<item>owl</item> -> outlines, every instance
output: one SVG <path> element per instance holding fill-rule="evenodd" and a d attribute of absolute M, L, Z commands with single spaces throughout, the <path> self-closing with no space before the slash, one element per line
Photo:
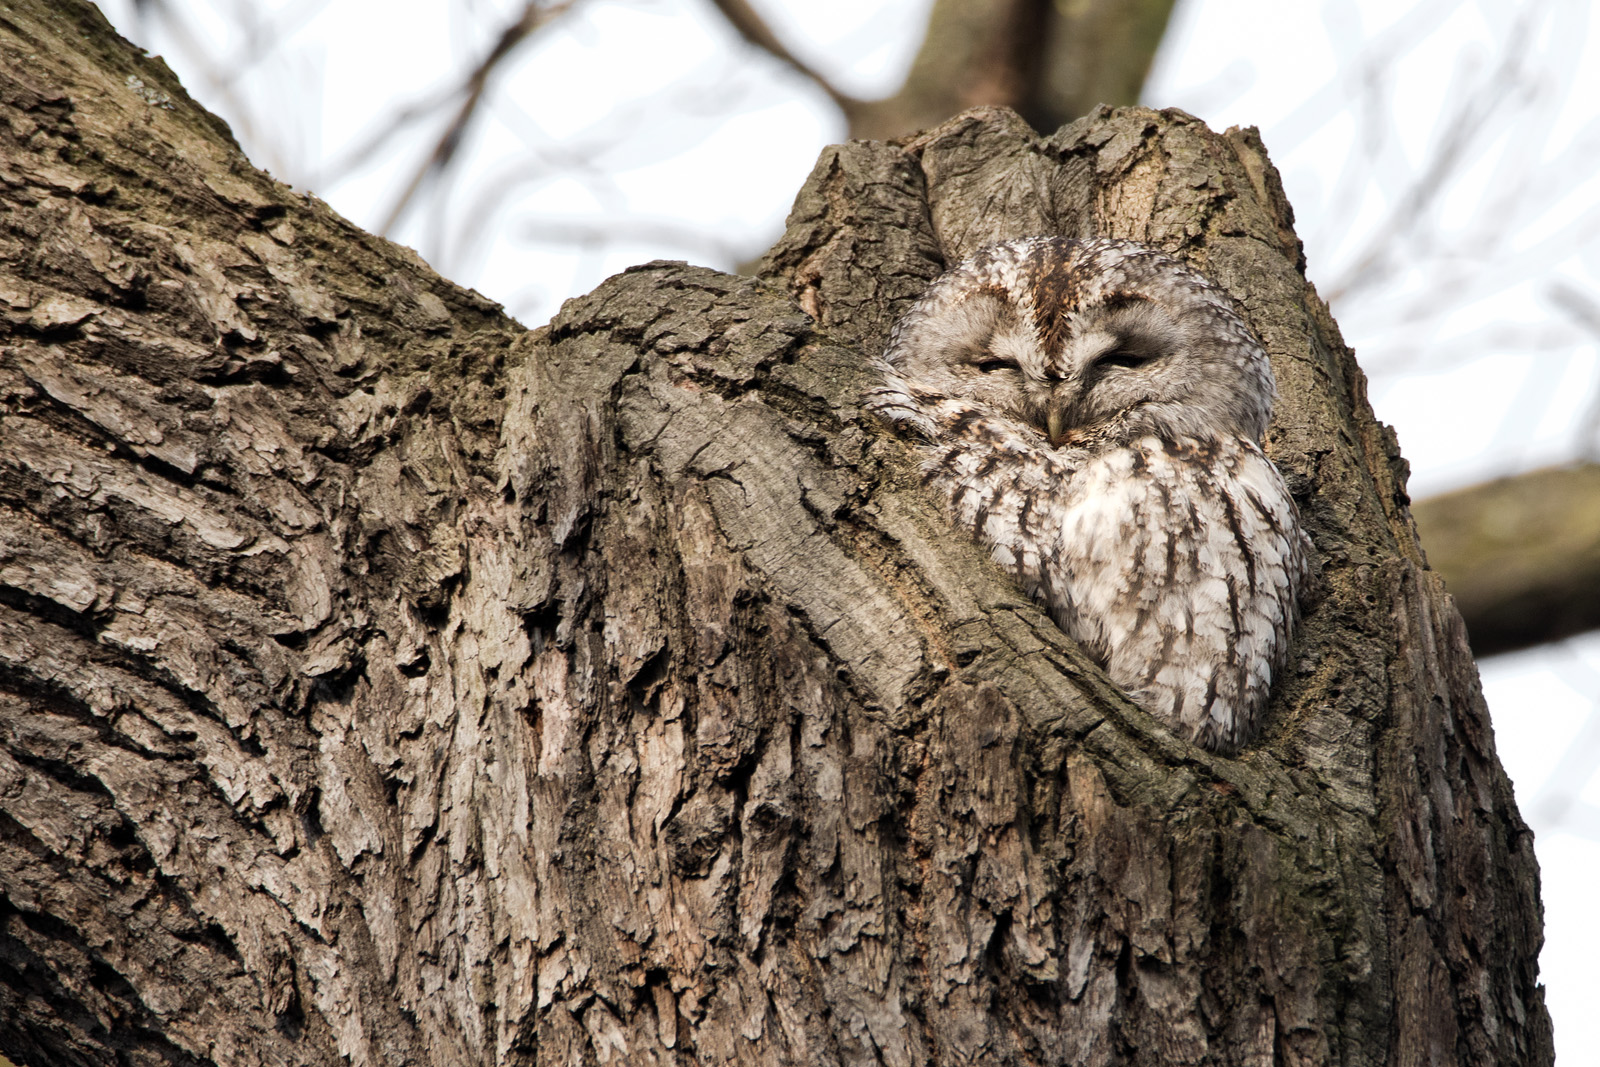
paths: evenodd
<path fill-rule="evenodd" d="M 1284 479 L 1260 448 L 1276 392 L 1268 357 L 1223 290 L 1165 253 L 1124 240 L 1029 237 L 988 246 L 937 279 L 893 327 L 868 408 L 919 437 L 927 484 L 947 502 L 953 522 L 970 530 L 1133 700 L 1181 735 L 1213 751 L 1233 753 L 1257 736 L 1274 678 L 1286 664 L 1311 551 Z"/>

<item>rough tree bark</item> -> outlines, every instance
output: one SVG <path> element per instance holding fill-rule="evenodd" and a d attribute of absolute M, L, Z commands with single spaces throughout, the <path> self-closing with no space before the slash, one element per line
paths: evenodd
<path fill-rule="evenodd" d="M 1254 132 L 1213 133 L 1182 112 L 1101 111 L 1043 138 L 1006 111 L 974 111 L 904 144 L 854 143 L 825 152 L 758 278 L 656 262 L 612 279 L 531 333 L 420 262 L 257 173 L 171 78 L 76 1 L 18 0 L 0 10 L 0 331 L 0 1049 L 20 1063 L 570 1063 L 1549 1064 L 1553 1053 L 1535 963 L 1541 939 L 1534 854 L 1499 763 L 1458 615 L 1417 548 L 1393 436 L 1370 416 L 1360 372 L 1303 273 L 1288 206 Z M 890 321 L 947 262 L 994 238 L 1038 232 L 1129 236 L 1173 249 L 1230 288 L 1271 351 L 1283 396 L 1270 441 L 1314 536 L 1323 578 L 1265 738 L 1235 760 L 1174 740 L 1134 706 L 923 495 L 907 443 L 862 417 L 858 401 Z"/>

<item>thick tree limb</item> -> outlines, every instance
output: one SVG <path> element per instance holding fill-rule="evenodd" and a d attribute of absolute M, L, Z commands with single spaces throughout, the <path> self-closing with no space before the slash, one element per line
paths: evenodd
<path fill-rule="evenodd" d="M 935 0 L 924 41 L 901 90 L 885 100 L 869 102 L 848 113 L 853 137 L 896 137 L 935 124 L 964 109 L 984 105 L 1007 106 L 1019 112 L 1038 130 L 1051 130 L 1082 115 L 1098 104 L 1135 105 L 1166 25 L 1175 0 Z"/>
<path fill-rule="evenodd" d="M 815 82 L 845 114 L 852 138 L 896 138 L 939 123 L 964 109 L 987 105 L 1013 108 L 1040 130 L 1050 130 L 1080 116 L 1097 104 L 1128 105 L 1136 103 L 1175 2 L 1170 0 L 935 0 L 921 47 L 900 90 L 884 100 L 860 100 L 841 92 L 828 78 L 794 55 L 747 0 L 711 0 L 743 39 Z"/>
<path fill-rule="evenodd" d="M 1466 623 L 1476 654 L 1487 655 L 1519 649 L 1600 628 L 1600 465 L 1584 464 L 1575 467 L 1543 470 L 1497 480 L 1418 502 L 1413 509 L 1431 563 L 1445 578 Z"/>
<path fill-rule="evenodd" d="M 1534 969 L 1541 938 L 1532 845 L 1500 768 L 1459 618 L 1416 546 L 1395 441 L 1370 416 L 1358 367 L 1304 277 L 1281 188 L 1253 132 L 1215 134 L 1181 112 L 1102 111 L 1043 139 L 1010 112 L 975 111 L 902 145 L 857 142 L 825 152 L 758 279 L 657 262 L 613 278 L 535 332 L 254 170 L 167 73 L 70 0 L 17 0 L 0 26 L 0 773 L 0 1050 L 23 1063 L 843 1063 L 1550 1064 L 1550 1031 Z M 1271 351 L 1284 399 L 1269 442 L 1314 535 L 1324 579 L 1264 738 L 1238 760 L 1177 741 L 1133 705 L 926 499 L 908 445 L 862 416 L 859 401 L 890 322 L 943 265 L 991 239 L 1036 232 L 1128 236 L 1171 248 L 1232 290 Z"/>
<path fill-rule="evenodd" d="M 1139 102 L 1141 91 L 1167 27 L 1176 0 L 1056 0 L 1051 5 L 1047 47 L 1038 83 L 1022 112 L 1039 128 L 1049 130 L 1085 114 L 1097 104 L 1131 105 Z"/>

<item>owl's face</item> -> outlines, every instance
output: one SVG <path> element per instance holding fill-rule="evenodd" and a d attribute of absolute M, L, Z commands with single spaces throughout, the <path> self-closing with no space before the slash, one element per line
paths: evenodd
<path fill-rule="evenodd" d="M 1072 446 L 1114 425 L 1119 436 L 1208 437 L 1220 434 L 1261 439 L 1269 414 L 1274 385 L 1266 356 L 1223 292 L 1169 256 L 1144 247 L 1116 241 L 1031 238 L 988 247 L 935 282 L 897 328 L 885 357 L 897 374 L 923 394 L 964 401 L 1030 426 L 1055 446 Z"/>

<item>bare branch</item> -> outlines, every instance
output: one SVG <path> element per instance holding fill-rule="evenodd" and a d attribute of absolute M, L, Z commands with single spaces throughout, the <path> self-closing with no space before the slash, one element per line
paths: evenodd
<path fill-rule="evenodd" d="M 848 116 L 861 106 L 862 102 L 838 89 L 827 78 L 788 49 L 751 5 L 745 0 L 710 0 L 746 42 L 774 57 L 814 83 Z"/>
<path fill-rule="evenodd" d="M 263 36 L 253 34 L 244 46 L 234 55 L 225 60 L 217 70 L 220 84 L 233 84 L 269 56 L 295 32 L 320 14 L 328 7 L 329 0 L 302 0 L 298 5 L 276 13 L 276 21 L 271 34 Z"/>
<path fill-rule="evenodd" d="M 1326 299 L 1335 304 L 1351 294 L 1379 285 L 1392 274 L 1398 236 L 1415 229 L 1428 209 L 1450 186 L 1450 182 L 1465 162 L 1473 158 L 1468 150 L 1490 126 L 1488 120 L 1494 112 L 1515 98 L 1519 72 L 1529 47 L 1531 18 L 1520 18 L 1493 74 L 1475 93 L 1467 94 L 1447 121 L 1445 131 L 1423 173 L 1397 201 L 1386 223 L 1376 229 L 1372 243 L 1331 287 Z"/>
<path fill-rule="evenodd" d="M 427 159 L 415 172 L 379 227 L 379 233 L 388 234 L 407 210 L 421 186 L 449 166 L 476 116 L 490 77 L 505 59 L 536 30 L 573 7 L 579 0 L 569 0 L 544 8 L 530 0 L 517 19 L 505 27 L 494 45 L 471 73 L 457 92 L 464 96 L 454 117 L 439 138 Z"/>

